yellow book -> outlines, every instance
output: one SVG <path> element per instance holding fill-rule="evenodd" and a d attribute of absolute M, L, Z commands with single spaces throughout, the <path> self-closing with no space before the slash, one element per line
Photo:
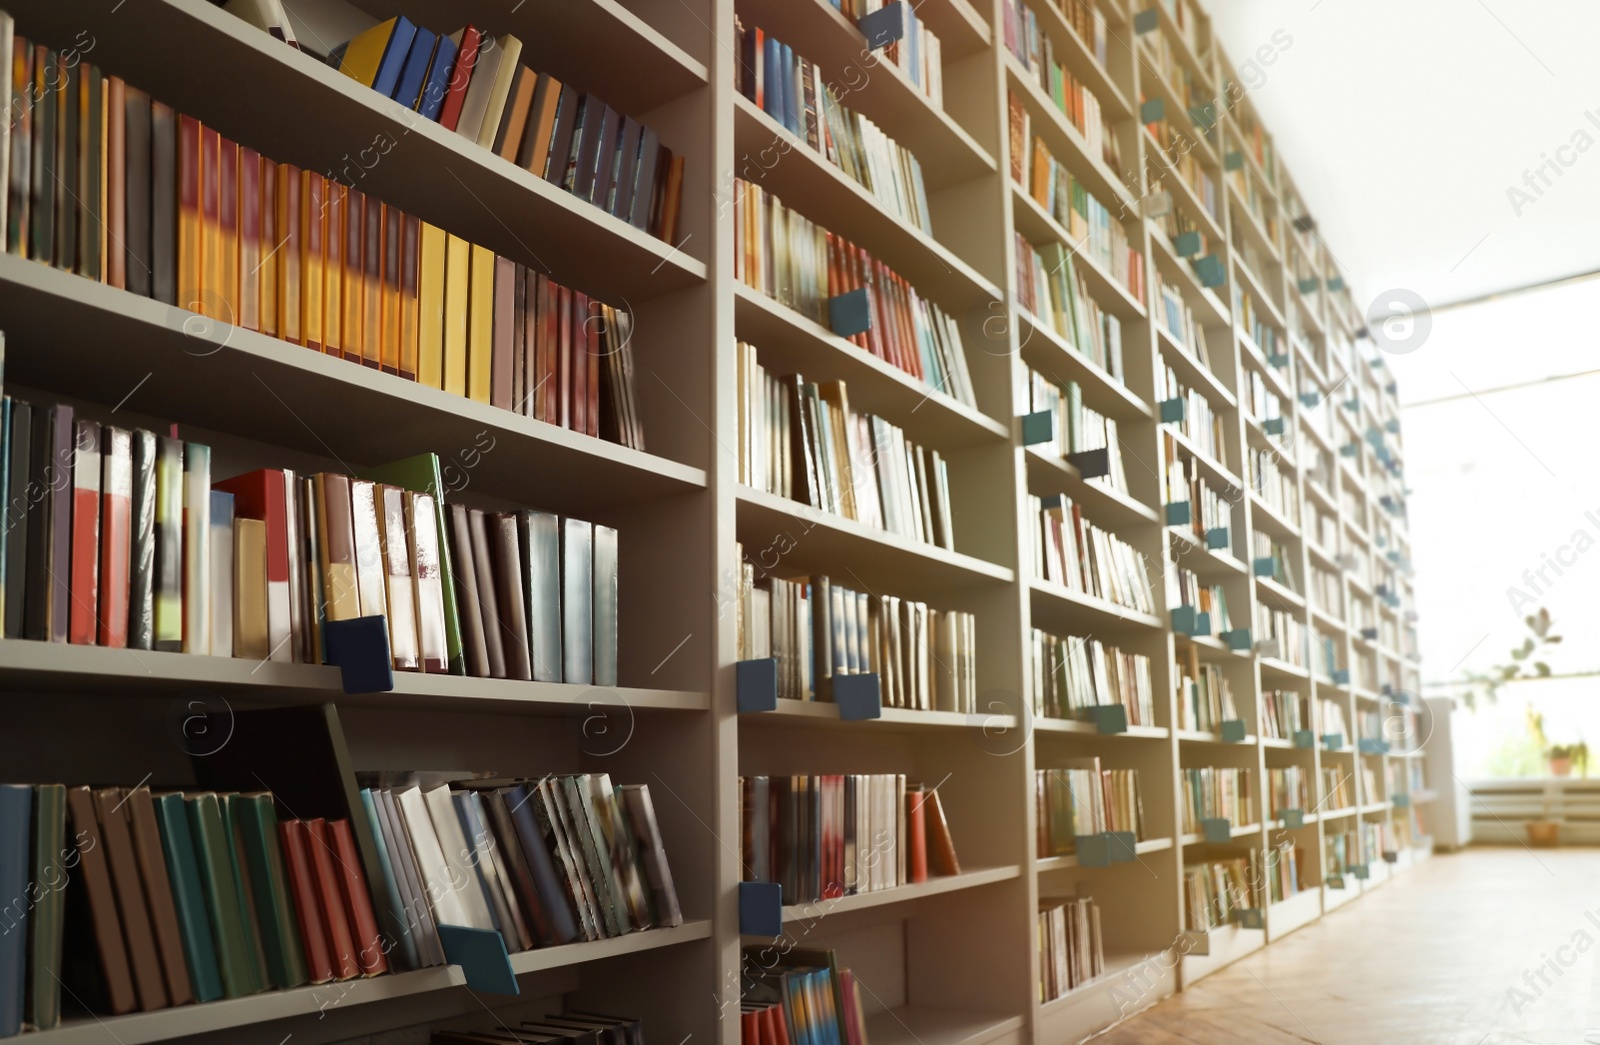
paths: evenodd
<path fill-rule="evenodd" d="M 266 565 L 267 550 L 266 523 L 260 520 L 240 517 L 234 520 L 234 656 L 259 661 L 266 660 L 270 654 Z"/>
<path fill-rule="evenodd" d="M 382 323 L 381 363 L 384 371 L 398 374 L 400 370 L 401 340 L 401 311 L 400 268 L 404 236 L 405 215 L 396 208 L 385 205 L 383 209 L 381 299 Z"/>
<path fill-rule="evenodd" d="M 404 215 L 402 223 L 402 239 L 400 245 L 399 272 L 400 277 L 399 296 L 399 374 L 412 381 L 418 379 L 419 321 L 418 279 L 420 220 L 411 215 Z"/>
<path fill-rule="evenodd" d="M 277 200 L 275 208 L 275 226 L 282 244 L 274 256 L 278 264 L 279 337 L 299 344 L 301 315 L 299 224 L 300 170 L 291 164 L 280 164 L 277 175 Z"/>
<path fill-rule="evenodd" d="M 397 18 L 391 18 L 353 38 L 346 44 L 339 68 L 341 72 L 370 88 L 373 84 L 396 24 Z"/>
<path fill-rule="evenodd" d="M 179 120 L 178 180 L 179 184 L 177 304 L 181 307 L 196 312 L 201 311 L 200 301 L 203 278 L 203 222 L 201 210 L 202 183 L 204 179 L 201 144 L 201 125 L 191 117 L 181 116 Z"/>
<path fill-rule="evenodd" d="M 417 375 L 419 383 L 436 388 L 443 388 L 443 373 L 446 235 L 441 228 L 421 222 L 417 292 L 419 309 Z"/>
<path fill-rule="evenodd" d="M 301 175 L 299 244 L 301 249 L 301 267 L 302 339 L 305 346 L 323 352 L 323 310 L 325 298 L 324 272 L 325 246 L 323 238 L 325 225 L 325 183 L 323 175 L 302 169 Z"/>
<path fill-rule="evenodd" d="M 471 256 L 471 278 L 469 333 L 469 356 L 467 372 L 467 394 L 471 399 L 484 403 L 490 403 L 492 384 L 495 260 L 494 252 L 484 247 L 473 245 Z"/>
<path fill-rule="evenodd" d="M 345 359 L 359 363 L 364 361 L 363 303 L 364 299 L 362 257 L 364 245 L 365 196 L 356 189 L 347 189 L 344 206 L 344 247 L 342 252 L 343 276 L 341 291 L 342 310 L 341 337 Z"/>
<path fill-rule="evenodd" d="M 280 309 L 278 267 L 274 256 L 285 234 L 276 221 L 277 197 L 277 181 L 281 174 L 279 164 L 265 157 L 259 157 L 260 171 L 257 204 L 260 212 L 261 233 L 256 264 L 259 280 L 259 309 L 260 331 L 269 336 L 278 337 Z"/>
<path fill-rule="evenodd" d="M 216 131 L 202 125 L 201 132 L 201 262 L 201 280 L 198 289 L 199 312 L 207 317 L 231 323 L 234 317 L 226 313 L 227 296 L 224 274 L 220 220 L 221 182 L 220 160 L 222 140 Z"/>
<path fill-rule="evenodd" d="M 456 236 L 448 235 L 446 249 L 443 373 L 443 387 L 445 391 L 463 396 L 467 395 L 469 287 L 471 245 Z"/>
<path fill-rule="evenodd" d="M 378 368 L 382 365 L 383 327 L 382 293 L 383 247 L 383 203 L 369 194 L 366 198 L 363 231 L 364 241 L 362 249 L 363 291 L 363 363 L 369 367 Z"/>
<path fill-rule="evenodd" d="M 324 187 L 325 209 L 322 232 L 325 255 L 323 270 L 324 290 L 323 321 L 323 343 L 325 353 L 337 357 L 342 355 L 343 347 L 341 332 L 344 234 L 344 214 L 348 188 L 328 179 Z"/>
<path fill-rule="evenodd" d="M 217 268 L 218 283 L 214 295 L 218 317 L 231 324 L 240 324 L 241 280 L 239 261 L 239 145 L 223 138 L 220 142 L 218 171 L 219 217 L 216 239 L 218 249 Z"/>

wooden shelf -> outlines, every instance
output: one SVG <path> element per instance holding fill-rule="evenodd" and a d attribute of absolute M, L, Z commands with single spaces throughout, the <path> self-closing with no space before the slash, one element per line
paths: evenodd
<path fill-rule="evenodd" d="M 1101 158 L 1093 155 L 1084 136 L 1054 104 L 1039 86 L 1035 77 L 1026 70 L 1014 56 L 1006 52 L 1001 59 L 1007 75 L 1007 83 L 1030 108 L 1032 132 L 1044 139 L 1051 154 L 1071 171 L 1075 179 L 1080 179 L 1087 191 L 1114 213 L 1138 213 L 1137 203 L 1126 186 Z"/>
<path fill-rule="evenodd" d="M 1125 731 L 1113 734 L 1101 734 L 1093 723 L 1070 719 L 1058 719 L 1039 716 L 1033 719 L 1035 733 L 1078 734 L 1091 735 L 1114 741 L 1121 739 L 1152 740 L 1166 740 L 1171 735 L 1169 730 L 1164 727 L 1129 725 Z"/>
<path fill-rule="evenodd" d="M 1100 366 L 1076 351 L 1068 342 L 1041 319 L 1014 302 L 1013 311 L 1018 320 L 1020 349 L 1026 357 L 1037 361 L 1036 367 L 1056 381 L 1077 380 L 1083 390 L 1087 404 L 1116 420 L 1148 420 L 1152 415 L 1151 408 Z"/>
<path fill-rule="evenodd" d="M 1086 629 L 1112 631 L 1132 629 L 1162 629 L 1165 625 L 1159 617 L 1121 606 L 1110 601 L 1069 589 L 1061 585 L 1030 577 L 1029 583 L 1035 615 L 1041 622 L 1050 621 L 1058 629 L 1065 626 L 1066 631 L 1054 630 L 1054 634 L 1081 633 Z M 1055 622 L 1072 620 L 1074 625 L 1062 625 Z"/>
<path fill-rule="evenodd" d="M 883 706 L 880 718 L 857 721 L 841 720 L 837 705 L 831 702 L 780 699 L 774 711 L 741 715 L 740 727 L 769 728 L 816 727 L 830 729 L 865 730 L 875 733 L 904 733 L 926 731 L 971 730 L 1008 731 L 1019 726 L 1015 715 L 981 712 L 971 714 L 943 711 L 931 711 Z"/>
<path fill-rule="evenodd" d="M 823 921 L 830 915 L 838 915 L 896 904 L 908 903 L 961 890 L 972 889 L 1017 878 L 1021 872 L 1015 865 L 968 871 L 955 875 L 929 878 L 924 882 L 834 898 L 827 898 L 783 906 L 782 913 L 784 924 L 806 923 L 810 925 Z"/>
<path fill-rule="evenodd" d="M 917 1005 L 911 1005 L 880 1011 L 866 1018 L 868 1040 L 875 1045 L 982 1045 L 1021 1030 L 1023 1017 Z"/>
<path fill-rule="evenodd" d="M 1030 492 L 1041 493 L 1047 490 L 1064 493 L 1082 505 L 1089 518 L 1124 537 L 1131 531 L 1142 527 L 1159 526 L 1161 522 L 1156 512 L 1125 494 L 1099 482 L 1083 479 L 1079 470 L 1068 461 L 1051 456 L 1041 447 L 1033 446 L 1025 449 Z"/>
<path fill-rule="evenodd" d="M 1080 866 L 1078 856 L 1074 853 L 1056 856 L 1036 857 L 1034 864 L 1036 873 L 1044 874 L 1060 870 L 1076 868 Z M 1169 837 L 1142 840 L 1135 844 L 1135 854 L 1140 856 L 1173 848 L 1173 839 Z M 1113 863 L 1112 867 L 1122 866 Z"/>
<path fill-rule="evenodd" d="M 1124 319 L 1143 319 L 1146 315 L 1146 307 L 1094 257 L 1078 251 L 1085 245 L 1082 241 L 1075 243 L 1067 230 L 1016 182 L 1010 181 L 1013 204 L 1013 217 L 1018 230 L 1034 245 L 1041 246 L 1053 240 L 1071 249 L 1073 271 L 1082 274 L 1097 304 L 1110 313 Z"/>
<path fill-rule="evenodd" d="M 0 257 L 0 328 L 7 332 L 7 381 L 165 417 L 185 423 L 360 464 L 376 464 L 425 452 L 472 446 L 485 431 L 495 439 L 495 451 L 482 454 L 472 473 L 473 489 L 515 498 L 536 489 L 541 507 L 580 512 L 680 495 L 706 486 L 705 471 L 574 432 L 240 328 L 209 323 L 190 312 L 8 254 Z"/>
<path fill-rule="evenodd" d="M 1211 370 L 1200 362 L 1162 322 L 1152 323 L 1158 335 L 1158 342 L 1162 349 L 1161 358 L 1174 368 L 1183 384 L 1201 392 L 1214 408 L 1223 411 L 1238 409 L 1238 401 L 1234 395 Z"/>

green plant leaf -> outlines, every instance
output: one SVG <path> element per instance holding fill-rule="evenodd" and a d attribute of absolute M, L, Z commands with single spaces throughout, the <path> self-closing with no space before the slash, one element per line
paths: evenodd
<path fill-rule="evenodd" d="M 1547 678 L 1551 676 L 1551 670 L 1548 664 L 1538 660 L 1533 666 L 1537 677 L 1542 678 Z"/>

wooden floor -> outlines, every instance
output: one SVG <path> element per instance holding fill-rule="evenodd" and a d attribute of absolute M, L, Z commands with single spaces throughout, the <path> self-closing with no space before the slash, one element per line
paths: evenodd
<path fill-rule="evenodd" d="M 1600 849 L 1485 848 L 1433 857 L 1381 887 L 1094 1039 L 1094 1045 L 1503 1045 L 1510 1043 L 1582 1043 L 1589 1032 L 1600 1043 Z"/>

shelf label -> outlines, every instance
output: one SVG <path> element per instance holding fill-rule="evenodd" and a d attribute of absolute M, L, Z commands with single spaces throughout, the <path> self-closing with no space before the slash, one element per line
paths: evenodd
<path fill-rule="evenodd" d="M 1132 862 L 1137 858 L 1136 839 L 1133 832 L 1108 832 L 1106 836 L 1109 842 L 1109 852 L 1112 863 L 1127 863 Z"/>
<path fill-rule="evenodd" d="M 866 39 L 868 50 L 878 50 L 905 37 L 909 18 L 905 3 L 895 0 L 878 10 L 859 19 L 858 28 Z"/>
<path fill-rule="evenodd" d="M 1207 255 L 1194 261 L 1193 266 L 1202 286 L 1209 288 L 1221 286 L 1226 282 L 1226 274 L 1221 260 L 1214 255 Z"/>
<path fill-rule="evenodd" d="M 1256 643 L 1255 652 L 1262 657 L 1276 659 L 1282 657 L 1280 641 L 1274 638 L 1267 638 Z"/>
<path fill-rule="evenodd" d="M 1229 743 L 1239 743 L 1244 741 L 1247 734 L 1246 725 L 1243 720 L 1233 719 L 1222 721 L 1220 734 L 1223 741 Z"/>
<path fill-rule="evenodd" d="M 1206 547 L 1213 550 L 1224 550 L 1229 548 L 1231 542 L 1228 527 L 1218 527 L 1206 530 Z"/>
<path fill-rule="evenodd" d="M 1315 277 L 1299 279 L 1296 286 L 1301 294 L 1309 294 L 1315 292 L 1320 286 L 1320 280 Z"/>
<path fill-rule="evenodd" d="M 1052 442 L 1055 438 L 1055 415 L 1053 411 L 1047 410 L 1024 415 L 1021 419 L 1021 431 L 1023 446 L 1032 446 Z"/>
<path fill-rule="evenodd" d="M 1111 850 L 1111 838 L 1108 832 L 1096 834 L 1075 836 L 1074 844 L 1079 865 L 1083 867 L 1098 868 L 1109 866 L 1112 861 Z"/>
<path fill-rule="evenodd" d="M 1200 253 L 1203 246 L 1199 232 L 1190 230 L 1179 234 L 1174 240 L 1174 250 L 1181 257 L 1191 257 Z"/>
<path fill-rule="evenodd" d="M 1120 704 L 1103 704 L 1078 709 L 1076 713 L 1078 720 L 1094 723 L 1099 734 L 1118 734 L 1127 732 L 1128 727 L 1126 707 Z"/>
<path fill-rule="evenodd" d="M 1312 749 L 1315 745 L 1315 739 L 1312 730 L 1295 730 L 1293 734 L 1293 743 L 1296 748 L 1305 749 Z"/>
<path fill-rule="evenodd" d="M 1235 171 L 1243 168 L 1244 164 L 1244 154 L 1239 151 L 1230 151 L 1224 155 L 1224 169 L 1228 171 Z"/>
<path fill-rule="evenodd" d="M 777 710 L 777 659 L 769 657 L 736 662 L 736 680 L 737 709 L 740 714 L 762 713 Z"/>
<path fill-rule="evenodd" d="M 1161 423 L 1183 423 L 1187 416 L 1187 400 L 1181 397 L 1164 400 L 1159 403 L 1159 415 Z"/>
<path fill-rule="evenodd" d="M 1140 105 L 1140 123 L 1147 124 L 1158 122 L 1164 118 L 1164 98 L 1156 97 L 1147 100 Z"/>
<path fill-rule="evenodd" d="M 867 288 L 859 288 L 855 290 L 829 298 L 829 327 L 834 334 L 848 338 L 868 331 L 871 327 L 871 307 Z"/>
<path fill-rule="evenodd" d="M 346 694 L 358 694 L 393 691 L 394 687 L 393 666 L 389 643 L 386 616 L 370 615 L 338 621 L 330 620 L 323 623 L 329 661 L 340 668 L 343 689 Z"/>
<path fill-rule="evenodd" d="M 1344 878 L 1339 875 L 1330 875 L 1326 880 L 1326 884 L 1329 888 L 1343 890 L 1347 887 Z"/>
<path fill-rule="evenodd" d="M 1245 652 L 1251 649 L 1251 633 L 1249 629 L 1234 629 L 1223 632 L 1220 636 L 1229 649 L 1238 652 Z"/>
<path fill-rule="evenodd" d="M 519 995 L 520 991 L 504 940 L 499 931 L 439 923 L 436 928 L 448 964 L 459 966 L 463 971 L 467 987 L 473 990 L 505 995 Z"/>
<path fill-rule="evenodd" d="M 1343 733 L 1330 733 L 1321 735 L 1322 742 L 1326 750 L 1335 751 L 1342 749 L 1345 745 L 1345 739 Z"/>
<path fill-rule="evenodd" d="M 1153 7 L 1134 14 L 1134 28 L 1136 33 L 1141 35 L 1156 30 L 1159 25 L 1159 15 L 1157 9 Z"/>
<path fill-rule="evenodd" d="M 1393 805 L 1397 808 L 1406 808 L 1410 806 L 1410 797 L 1408 793 L 1397 793 L 1392 796 Z"/>
<path fill-rule="evenodd" d="M 1357 864 L 1346 867 L 1346 873 L 1359 880 L 1367 880 L 1370 876 L 1370 870 L 1368 864 Z"/>
<path fill-rule="evenodd" d="M 1171 609 L 1171 618 L 1173 631 L 1190 636 L 1210 635 L 1210 613 L 1199 611 L 1194 606 L 1180 606 Z"/>
<path fill-rule="evenodd" d="M 1322 396 L 1315 392 L 1307 392 L 1299 394 L 1299 399 L 1303 406 L 1310 408 L 1315 408 L 1322 401 Z"/>
<path fill-rule="evenodd" d="M 1295 829 L 1304 827 L 1304 811 L 1297 808 L 1285 808 L 1280 811 L 1280 818 L 1286 828 Z"/>
<path fill-rule="evenodd" d="M 1397 864 L 1399 855 L 1398 851 L 1390 850 L 1384 850 L 1381 855 L 1386 864 Z"/>
<path fill-rule="evenodd" d="M 1254 558 L 1253 563 L 1253 573 L 1258 577 L 1271 578 L 1275 571 L 1276 560 L 1273 556 Z"/>
<path fill-rule="evenodd" d="M 1066 460 L 1079 470 L 1082 479 L 1099 478 L 1110 474 L 1109 448 L 1100 448 L 1094 450 L 1082 451 L 1068 454 Z"/>
<path fill-rule="evenodd" d="M 1232 841 L 1232 824 L 1227 818 L 1202 818 L 1201 823 L 1202 829 L 1206 842 L 1214 844 L 1226 843 Z"/>
<path fill-rule="evenodd" d="M 1350 673 L 1348 669 L 1337 669 L 1332 674 L 1332 680 L 1335 685 L 1346 686 L 1350 684 Z"/>
<path fill-rule="evenodd" d="M 777 883 L 753 882 L 740 882 L 739 887 L 739 912 L 740 934 L 774 938 L 782 935 L 782 901 L 781 886 Z"/>
<path fill-rule="evenodd" d="M 1236 911 L 1238 924 L 1243 928 L 1252 929 L 1263 929 L 1264 923 L 1261 908 L 1241 908 Z"/>
<path fill-rule="evenodd" d="M 1263 428 L 1266 434 L 1280 436 L 1284 434 L 1285 428 L 1285 422 L 1284 418 L 1280 416 L 1266 419 L 1263 423 Z"/>
<path fill-rule="evenodd" d="M 832 679 L 833 698 L 838 707 L 841 721 L 860 721 L 881 718 L 881 687 L 877 672 L 851 675 L 835 675 Z"/>
<path fill-rule="evenodd" d="M 1166 525 L 1171 526 L 1187 526 L 1191 521 L 1191 504 L 1186 501 L 1165 504 L 1165 511 Z"/>

